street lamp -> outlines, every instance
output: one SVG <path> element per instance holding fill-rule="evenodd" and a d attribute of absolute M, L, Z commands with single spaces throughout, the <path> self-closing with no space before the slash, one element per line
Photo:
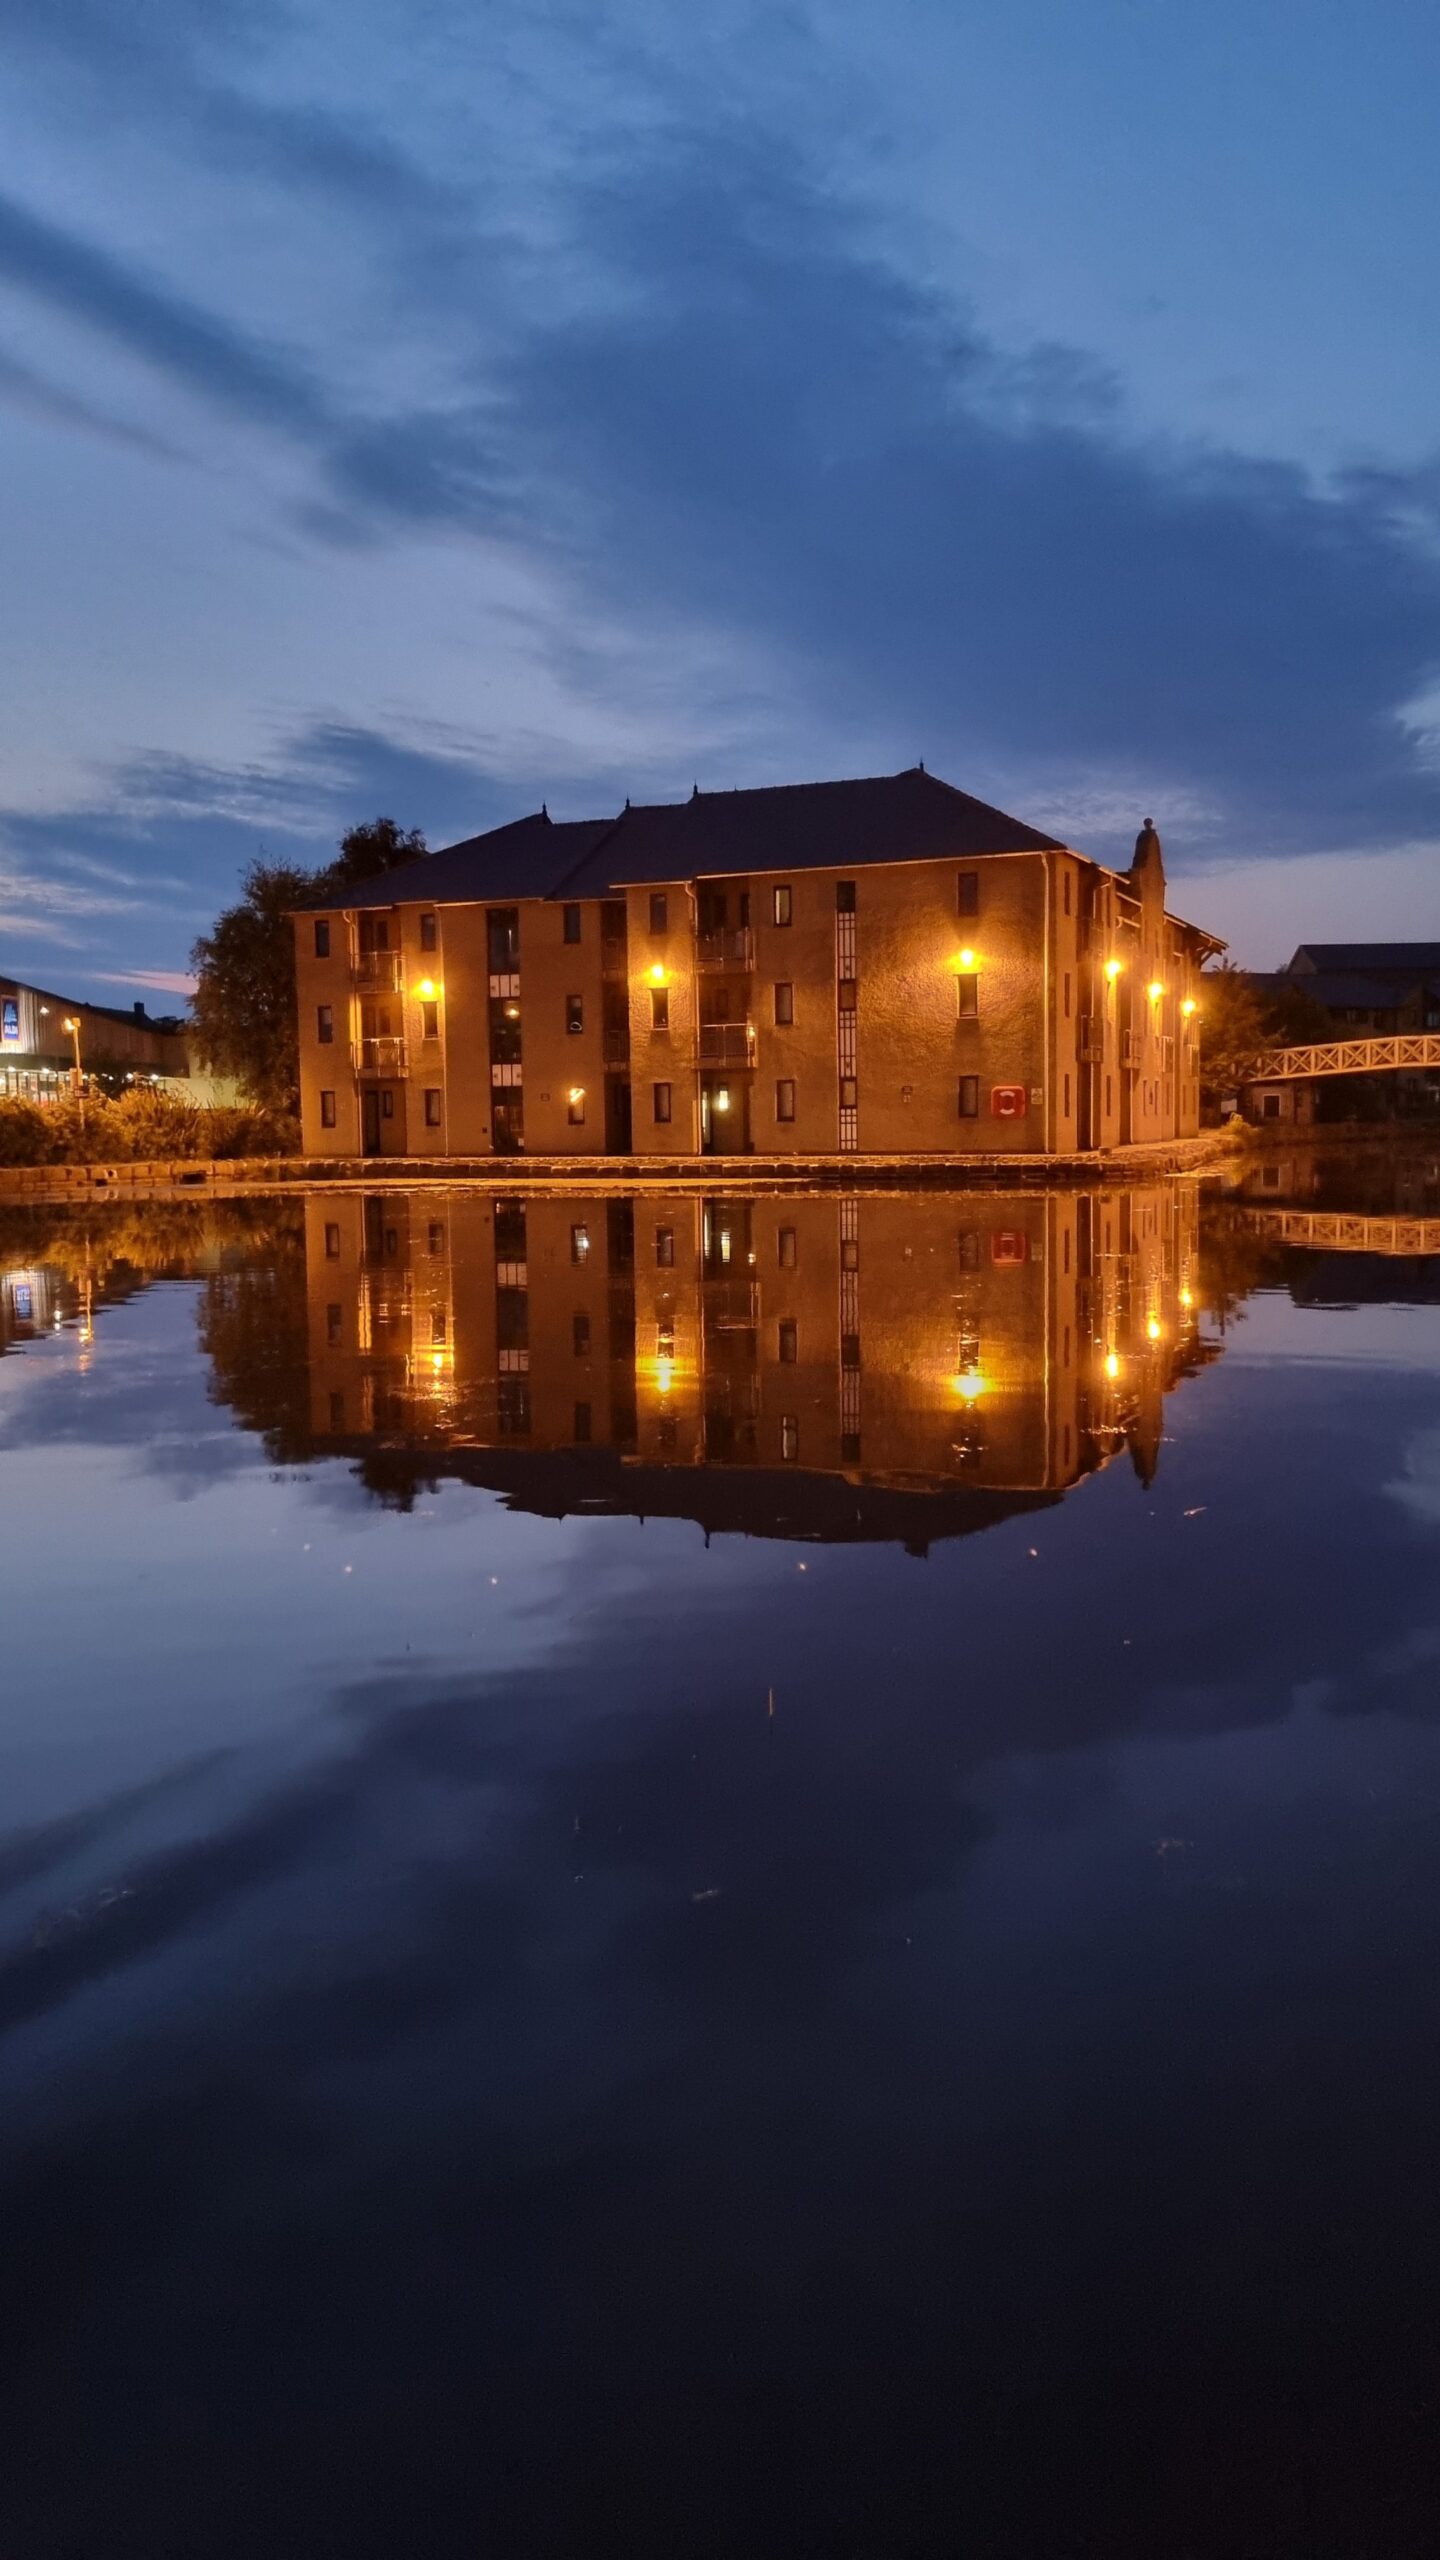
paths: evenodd
<path fill-rule="evenodd" d="M 78 1016 L 73 1015 L 62 1018 L 62 1029 L 73 1037 L 74 1063 L 72 1071 L 72 1090 L 78 1100 L 82 1090 L 82 1074 L 80 1041 L 81 1023 Z"/>

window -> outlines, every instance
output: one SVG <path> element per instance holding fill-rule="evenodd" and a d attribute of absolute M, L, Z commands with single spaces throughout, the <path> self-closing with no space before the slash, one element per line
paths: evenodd
<path fill-rule="evenodd" d="M 439 1012 L 438 1001 L 426 999 L 421 1001 L 421 1031 L 423 1040 L 436 1040 L 439 1035 Z"/>
<path fill-rule="evenodd" d="M 444 1251 L 445 1231 L 443 1223 L 431 1221 L 428 1226 L 428 1249 L 431 1255 L 437 1255 Z"/>
<path fill-rule="evenodd" d="M 326 1258 L 335 1259 L 340 1258 L 341 1246 L 341 1233 L 338 1223 L 327 1222 L 324 1230 L 325 1252 Z"/>
<path fill-rule="evenodd" d="M 777 926 L 788 927 L 792 921 L 793 906 L 792 889 L 788 883 L 774 886 L 772 893 L 772 907 L 773 921 Z"/>
<path fill-rule="evenodd" d="M 973 1119 L 979 1116 L 979 1078 L 973 1074 L 959 1078 L 958 1097 L 958 1113 L 961 1118 Z"/>
<path fill-rule="evenodd" d="M 563 910 L 563 939 L 566 944 L 579 944 L 582 937 L 582 912 L 580 903 L 564 903 Z"/>
<path fill-rule="evenodd" d="M 840 1263 L 842 1271 L 854 1272 L 859 1270 L 859 1245 L 857 1237 L 842 1237 L 840 1252 Z"/>
<path fill-rule="evenodd" d="M 973 917 L 979 914 L 980 906 L 979 895 L 980 881 L 978 871 L 962 871 L 957 876 L 957 913 L 962 917 Z"/>
<path fill-rule="evenodd" d="M 589 1251 L 589 1238 L 588 1227 L 583 1224 L 572 1224 L 570 1232 L 571 1260 L 572 1264 L 581 1265 L 587 1262 Z"/>
<path fill-rule="evenodd" d="M 972 1272 L 978 1270 L 980 1261 L 980 1243 L 979 1230 L 972 1226 L 960 1229 L 957 1236 L 957 1249 L 959 1269 L 963 1272 Z"/>
<path fill-rule="evenodd" d="M 957 993 L 957 1018 L 962 1020 L 973 1018 L 978 1015 L 978 973 L 971 971 L 957 973 L 956 983 Z"/>
<path fill-rule="evenodd" d="M 669 1124 L 672 1116 L 672 1088 L 670 1082 L 656 1082 L 652 1090 L 652 1117 L 657 1125 Z"/>
<path fill-rule="evenodd" d="M 1105 1111 L 1107 1118 L 1112 1114 L 1113 1104 L 1113 1078 L 1107 1074 L 1105 1081 Z"/>
<path fill-rule="evenodd" d="M 1066 972 L 1063 976 L 1063 1011 L 1066 1019 L 1070 1018 L 1071 1012 L 1072 982 L 1070 973 Z"/>
<path fill-rule="evenodd" d="M 776 1085 L 776 1120 L 783 1123 L 793 1123 L 795 1118 L 796 1098 L 796 1085 L 794 1079 L 780 1079 Z"/>
<path fill-rule="evenodd" d="M 583 997 L 579 994 L 567 994 L 565 1001 L 565 1027 L 567 1035 L 577 1035 L 583 1033 L 584 1023 Z"/>
<path fill-rule="evenodd" d="M 585 1095 L 583 1087 L 572 1087 L 568 1089 L 567 1102 L 567 1124 L 573 1126 L 583 1126 L 585 1122 Z"/>
<path fill-rule="evenodd" d="M 447 1337 L 447 1318 L 444 1312 L 437 1311 L 432 1313 L 430 1321 L 430 1337 L 433 1345 L 444 1345 Z"/>
<path fill-rule="evenodd" d="M 439 1088 L 427 1088 L 424 1092 L 424 1126 L 431 1128 L 439 1128 L 442 1124 L 442 1094 Z"/>
<path fill-rule="evenodd" d="M 839 1102 L 842 1109 L 853 1109 L 857 1106 L 858 1094 L 857 1078 L 850 1076 L 840 1078 Z"/>
<path fill-rule="evenodd" d="M 422 913 L 419 922 L 419 934 L 421 952 L 434 953 L 438 947 L 438 919 L 434 912 Z"/>
<path fill-rule="evenodd" d="M 858 1371 L 861 1365 L 860 1348 L 860 1337 L 858 1332 L 842 1333 L 840 1348 L 840 1364 L 843 1371 Z"/>
<path fill-rule="evenodd" d="M 658 1267 L 673 1267 L 675 1258 L 675 1246 L 674 1229 L 670 1226 L 660 1226 L 655 1231 L 655 1259 Z"/>
<path fill-rule="evenodd" d="M 1063 1116 L 1068 1118 L 1071 1110 L 1071 1078 L 1067 1072 L 1063 1078 Z"/>
<path fill-rule="evenodd" d="M 846 1433 L 841 1435 L 840 1450 L 841 1463 L 846 1465 L 859 1464 L 861 1455 L 861 1439 L 859 1433 Z"/>
<path fill-rule="evenodd" d="M 794 1020 L 794 991 L 793 982 L 775 982 L 773 989 L 773 1018 L 776 1025 L 782 1027 L 792 1025 Z"/>
<path fill-rule="evenodd" d="M 844 978 L 838 981 L 837 990 L 837 1000 L 838 1010 L 842 1013 L 854 1013 L 857 1009 L 857 982 L 852 978 Z"/>
<path fill-rule="evenodd" d="M 1062 882 L 1063 898 L 1063 911 L 1066 916 L 1070 916 L 1072 909 L 1072 885 L 1071 876 L 1068 869 L 1063 874 Z"/>
<path fill-rule="evenodd" d="M 360 953 L 366 955 L 389 951 L 389 918 L 370 915 L 361 915 L 358 926 L 358 941 Z"/>
<path fill-rule="evenodd" d="M 327 1306 L 326 1317 L 327 1343 L 335 1346 L 341 1341 L 343 1320 L 341 1305 L 333 1303 Z"/>
<path fill-rule="evenodd" d="M 322 1045 L 331 1045 L 334 1039 L 334 1029 L 333 1008 L 327 1004 L 317 1007 L 317 1040 Z"/>
<path fill-rule="evenodd" d="M 836 885 L 835 901 L 837 913 L 852 914 L 856 912 L 856 883 L 852 881 L 838 881 Z"/>
<path fill-rule="evenodd" d="M 781 1420 L 781 1456 L 784 1461 L 798 1460 L 799 1446 L 798 1416 L 784 1415 Z"/>
<path fill-rule="evenodd" d="M 794 1364 L 798 1358 L 798 1326 L 795 1320 L 781 1320 L 777 1329 L 777 1357 L 782 1364 Z"/>
<path fill-rule="evenodd" d="M 333 1128 L 337 1125 L 336 1096 L 334 1090 L 322 1090 L 320 1097 L 320 1113 L 322 1128 Z"/>
<path fill-rule="evenodd" d="M 669 1029 L 669 988 L 651 988 L 650 993 L 652 1033 L 666 1034 Z"/>
<path fill-rule="evenodd" d="M 591 1442 L 592 1432 L 592 1413 L 591 1404 L 587 1401 L 576 1401 L 574 1408 L 573 1439 L 576 1443 L 585 1444 Z"/>
<path fill-rule="evenodd" d="M 588 1356 L 591 1348 L 591 1321 L 587 1311 L 577 1311 L 572 1318 L 572 1347 L 576 1357 Z"/>
<path fill-rule="evenodd" d="M 386 1087 L 381 1090 L 381 1109 L 382 1117 L 388 1120 L 394 1118 L 394 1093 L 392 1088 Z"/>
<path fill-rule="evenodd" d="M 649 900 L 649 929 L 652 934 L 664 934 L 668 929 L 668 900 L 665 892 L 650 893 Z"/>
<path fill-rule="evenodd" d="M 797 1266 L 797 1230 L 793 1227 L 782 1227 L 777 1234 L 777 1257 L 779 1268 L 792 1269 Z"/>
<path fill-rule="evenodd" d="M 318 919 L 314 925 L 314 953 L 317 958 L 329 958 L 331 949 L 331 927 L 328 919 Z"/>
<path fill-rule="evenodd" d="M 329 1399 L 329 1419 L 330 1429 L 336 1432 L 343 1431 L 345 1427 L 345 1398 L 343 1390 L 331 1392 Z"/>
<path fill-rule="evenodd" d="M 673 1360 L 675 1352 L 675 1324 L 673 1316 L 663 1318 L 657 1323 L 656 1334 L 657 1357 Z"/>

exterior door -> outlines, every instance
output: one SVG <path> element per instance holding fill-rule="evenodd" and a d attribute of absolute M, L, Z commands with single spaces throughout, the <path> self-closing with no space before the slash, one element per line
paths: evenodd
<path fill-rule="evenodd" d="M 380 1155 L 381 1149 L 380 1099 L 378 1089 L 372 1086 L 362 1088 L 362 1151 L 366 1156 Z"/>

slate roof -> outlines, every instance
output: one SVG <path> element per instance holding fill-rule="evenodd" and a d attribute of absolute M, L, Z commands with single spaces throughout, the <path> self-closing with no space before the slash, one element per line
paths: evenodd
<path fill-rule="evenodd" d="M 1352 1008 L 1370 1011 L 1397 1011 L 1425 984 L 1421 977 L 1373 977 L 1356 970 L 1321 969 L 1300 971 L 1290 970 L 1271 973 L 1247 973 L 1256 988 L 1272 991 L 1292 990 L 1312 998 L 1322 1006 L 1334 1010 Z"/>
<path fill-rule="evenodd" d="M 627 807 L 609 834 L 562 884 L 568 895 L 600 895 L 625 885 L 931 859 L 971 859 L 993 854 L 1061 850 L 1057 840 L 914 767 L 886 777 L 697 793 L 684 802 Z"/>
<path fill-rule="evenodd" d="M 417 903 L 503 902 L 546 895 L 614 829 L 614 819 L 556 822 L 542 810 L 422 857 L 339 894 L 333 902 L 349 910 Z"/>
<path fill-rule="evenodd" d="M 1368 943 L 1300 945 L 1281 976 L 1307 979 L 1312 972 L 1353 971 L 1365 974 L 1406 975 L 1414 984 L 1440 971 L 1440 942 L 1410 943 Z"/>

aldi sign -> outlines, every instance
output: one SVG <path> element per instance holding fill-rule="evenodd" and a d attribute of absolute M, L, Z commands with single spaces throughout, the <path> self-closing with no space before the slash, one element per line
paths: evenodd
<path fill-rule="evenodd" d="M 0 1043 L 18 1046 L 20 1039 L 20 1021 L 18 997 L 7 996 L 0 999 Z"/>

